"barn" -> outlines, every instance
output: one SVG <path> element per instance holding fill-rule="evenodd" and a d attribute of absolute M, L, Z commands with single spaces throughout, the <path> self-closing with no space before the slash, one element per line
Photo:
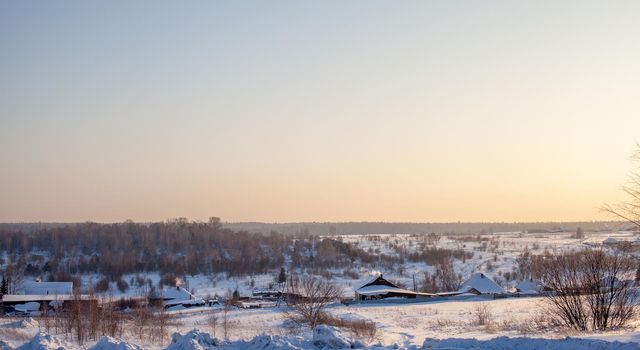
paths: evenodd
<path fill-rule="evenodd" d="M 435 294 L 417 292 L 401 288 L 387 280 L 383 278 L 383 274 L 376 274 L 364 280 L 355 287 L 355 299 L 360 301 L 365 300 L 374 300 L 390 298 L 406 298 L 410 299 L 435 297 Z"/>

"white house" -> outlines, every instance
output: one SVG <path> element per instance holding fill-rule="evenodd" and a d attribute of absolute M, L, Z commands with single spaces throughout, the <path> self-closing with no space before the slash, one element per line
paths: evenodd
<path fill-rule="evenodd" d="M 470 278 L 463 283 L 456 293 L 461 294 L 468 293 L 480 295 L 504 294 L 506 291 L 495 282 L 491 279 L 482 273 L 475 273 L 470 276 Z"/>

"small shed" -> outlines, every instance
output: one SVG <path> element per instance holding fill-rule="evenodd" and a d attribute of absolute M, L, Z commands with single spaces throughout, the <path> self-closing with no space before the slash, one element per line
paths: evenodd
<path fill-rule="evenodd" d="M 545 289 L 544 285 L 540 281 L 532 279 L 525 279 L 517 284 L 515 288 L 518 293 L 525 294 L 538 294 L 544 291 Z"/>

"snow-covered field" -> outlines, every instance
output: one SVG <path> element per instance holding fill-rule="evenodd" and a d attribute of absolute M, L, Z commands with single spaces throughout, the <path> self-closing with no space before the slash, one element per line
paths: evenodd
<path fill-rule="evenodd" d="M 533 324 L 537 316 L 539 298 L 484 299 L 480 297 L 464 301 L 423 302 L 417 303 L 391 303 L 379 304 L 365 303 L 348 306 L 336 304 L 328 308 L 331 314 L 345 318 L 369 320 L 375 322 L 378 330 L 374 339 L 361 339 L 366 345 L 393 348 L 420 349 L 425 343 L 430 348 L 512 349 L 514 342 L 519 341 L 517 349 L 640 349 L 640 323 L 635 322 L 623 329 L 594 334 L 564 333 L 553 331 L 536 330 Z M 290 344 L 307 348 L 316 348 L 312 341 L 313 337 L 311 330 L 293 331 L 288 329 L 283 308 L 244 310 L 235 308 L 229 312 L 230 326 L 228 337 L 232 344 L 227 344 L 231 348 L 243 349 L 242 345 L 263 334 L 289 340 Z M 8 318 L 0 320 L 0 339 L 11 349 L 27 343 L 45 327 L 37 321 Z M 206 323 L 212 309 L 203 308 L 198 310 L 186 310 L 174 313 L 175 318 L 167 333 L 185 334 L 196 328 L 213 336 L 214 330 Z M 163 349 L 171 345 L 171 338 L 167 336 L 164 340 L 141 338 L 132 330 L 124 332 L 123 341 L 149 349 Z M 52 334 L 56 339 L 52 340 L 51 350 L 61 346 L 68 349 L 80 349 L 93 347 L 97 341 L 89 341 L 81 346 L 63 335 Z M 473 311 L 479 305 L 487 305 L 492 315 L 491 325 L 479 326 L 474 321 Z M 524 337 L 537 339 L 534 347 L 527 341 L 517 340 Z M 222 339 L 222 330 L 219 325 L 214 335 Z M 463 341 L 458 339 L 474 339 L 478 341 Z M 501 337 L 515 338 L 511 342 Z M 531 347 L 521 347 L 523 343 Z M 551 340 L 543 343 L 541 339 Z M 562 340 L 569 336 L 571 340 Z M 495 338 L 494 343 L 488 341 Z M 578 339 L 589 340 L 584 342 Z"/>

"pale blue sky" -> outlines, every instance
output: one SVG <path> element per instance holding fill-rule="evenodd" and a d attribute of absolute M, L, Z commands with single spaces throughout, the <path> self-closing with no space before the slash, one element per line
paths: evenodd
<path fill-rule="evenodd" d="M 316 1 L 189 1 L 181 3 L 157 1 L 0 1 L 0 221 L 157 220 L 179 216 L 201 219 L 214 214 L 228 220 L 296 221 L 300 220 L 483 221 L 603 219 L 596 207 L 619 198 L 618 188 L 630 168 L 627 158 L 640 137 L 640 2 L 631 1 Z"/>

